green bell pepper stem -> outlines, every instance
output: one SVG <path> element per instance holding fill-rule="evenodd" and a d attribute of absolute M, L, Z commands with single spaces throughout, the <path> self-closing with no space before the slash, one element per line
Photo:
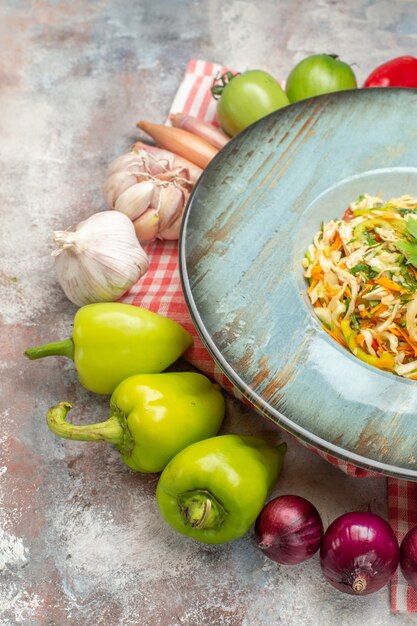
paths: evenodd
<path fill-rule="evenodd" d="M 178 496 L 178 503 L 185 525 L 198 529 L 215 529 L 220 527 L 226 518 L 228 514 L 220 502 L 216 499 L 214 495 L 203 489 L 196 489 Z"/>
<path fill-rule="evenodd" d="M 74 356 L 74 343 L 71 338 L 64 340 L 50 343 L 28 348 L 23 354 L 31 360 L 35 360 L 41 358 L 49 356 L 64 356 L 73 360 Z"/>
<path fill-rule="evenodd" d="M 202 374 L 194 372 L 167 372 L 151 374 L 138 374 L 127 378 L 118 385 L 110 399 L 110 417 L 105 421 L 80 426 L 69 423 L 66 419 L 68 411 L 73 407 L 67 402 L 62 402 L 48 410 L 47 423 L 51 431 L 61 437 L 74 440 L 107 442 L 114 445 L 120 454 L 123 461 L 133 470 L 146 473 L 160 472 L 172 458 L 184 448 L 191 444 L 216 435 L 222 423 L 225 411 L 225 403 L 223 395 L 219 387 Z M 214 503 L 211 509 L 217 509 Z"/>
<path fill-rule="evenodd" d="M 382 369 L 392 370 L 395 363 L 393 355 L 388 352 L 384 351 L 380 357 L 369 354 L 360 348 L 356 342 L 357 334 L 351 327 L 349 319 L 345 319 L 341 321 L 341 329 L 350 351 L 359 359 L 377 368 Z"/>
<path fill-rule="evenodd" d="M 234 540 L 244 535 L 255 521 L 260 512 L 280 473 L 287 446 L 284 442 L 279 445 L 272 445 L 260 438 L 249 436 L 228 434 L 214 437 L 189 445 L 178 453 L 166 466 L 159 479 L 156 492 L 157 503 L 162 517 L 177 531 L 204 543 L 219 544 Z"/>
<path fill-rule="evenodd" d="M 54 433 L 62 438 L 74 440 L 87 441 L 102 441 L 111 443 L 121 447 L 125 438 L 125 432 L 117 416 L 113 414 L 107 421 L 82 426 L 72 424 L 66 421 L 67 412 L 73 407 L 69 402 L 62 402 L 50 409 L 47 414 L 47 420 L 48 426 Z"/>

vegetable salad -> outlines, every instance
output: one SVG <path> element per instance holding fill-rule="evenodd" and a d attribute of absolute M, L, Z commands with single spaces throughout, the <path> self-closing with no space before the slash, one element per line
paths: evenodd
<path fill-rule="evenodd" d="M 308 294 L 317 316 L 326 332 L 360 359 L 369 364 L 407 378 L 417 380 L 417 198 L 407 195 L 384 202 L 381 198 L 365 194 L 349 206 L 342 219 L 335 219 L 323 224 L 303 258 L 304 275 L 309 283 Z"/>

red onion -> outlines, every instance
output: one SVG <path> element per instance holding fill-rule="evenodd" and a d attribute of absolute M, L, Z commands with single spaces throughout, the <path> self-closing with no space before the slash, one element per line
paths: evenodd
<path fill-rule="evenodd" d="M 340 516 L 330 524 L 324 535 L 320 551 L 321 566 L 325 577 L 334 587 L 343 592 L 354 595 L 366 595 L 377 591 L 385 585 L 397 568 L 399 560 L 399 549 L 398 542 L 392 529 L 386 521 L 376 514 L 363 512 L 352 512 Z"/>
<path fill-rule="evenodd" d="M 275 498 L 265 505 L 258 517 L 255 524 L 255 535 L 257 543 L 267 557 L 282 564 L 293 565 L 300 563 L 310 558 L 318 551 L 323 534 L 323 526 L 318 510 L 307 500 L 297 495 L 284 495 Z"/>
<path fill-rule="evenodd" d="M 408 584 L 417 589 L 417 526 L 414 526 L 405 536 L 400 545 L 400 564 L 401 570 Z"/>

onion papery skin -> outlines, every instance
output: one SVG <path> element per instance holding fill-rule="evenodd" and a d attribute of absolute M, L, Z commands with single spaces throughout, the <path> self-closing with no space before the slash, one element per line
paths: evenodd
<path fill-rule="evenodd" d="M 417 590 L 417 526 L 414 526 L 405 536 L 400 545 L 400 565 L 402 573 L 408 584 Z"/>
<path fill-rule="evenodd" d="M 275 498 L 266 504 L 257 518 L 255 525 L 255 535 L 257 544 L 268 558 L 284 565 L 295 565 L 309 559 L 318 551 L 324 532 L 322 520 L 319 513 L 312 503 L 302 497 L 294 495 L 283 495 Z"/>
<path fill-rule="evenodd" d="M 320 550 L 320 560 L 323 573 L 328 582 L 341 592 L 353 595 L 366 595 L 376 592 L 386 585 L 392 575 L 398 567 L 399 559 L 399 545 L 392 528 L 384 519 L 374 513 L 352 512 L 340 516 L 330 524 L 324 535 Z"/>

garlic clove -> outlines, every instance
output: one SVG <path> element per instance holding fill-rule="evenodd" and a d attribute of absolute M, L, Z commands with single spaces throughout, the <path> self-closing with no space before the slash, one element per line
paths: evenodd
<path fill-rule="evenodd" d="M 149 154 L 147 164 L 149 173 L 153 176 L 157 176 L 165 173 L 170 172 L 173 166 L 173 161 L 170 157 L 157 159 L 151 154 Z"/>
<path fill-rule="evenodd" d="M 161 184 L 155 184 L 154 190 L 150 201 L 150 208 L 157 209 L 158 211 L 160 201 L 160 197 L 162 186 Z"/>
<path fill-rule="evenodd" d="M 149 258 L 138 241 L 133 224 L 127 216 L 112 210 L 107 210 L 93 215 L 79 223 L 74 231 L 54 231 L 54 238 L 57 248 L 53 253 L 58 281 L 69 300 L 79 306 L 96 302 L 109 302 L 117 300 L 128 290 L 147 272 L 149 265 Z"/>
<path fill-rule="evenodd" d="M 189 179 L 192 185 L 194 185 L 203 172 L 203 169 L 193 163 L 182 157 L 178 155 L 175 155 L 175 161 L 174 166 L 178 168 L 183 168 L 187 170 Z"/>
<path fill-rule="evenodd" d="M 188 169 L 183 167 L 179 168 L 179 167 L 171 170 L 167 172 L 162 173 L 156 177 L 158 180 L 170 182 L 174 182 L 178 185 L 186 189 L 191 190 L 192 186 Z"/>
<path fill-rule="evenodd" d="M 160 230 L 169 228 L 178 217 L 182 216 L 184 205 L 184 196 L 182 191 L 175 184 L 170 184 L 161 187 L 158 199 L 158 207 L 160 225 L 159 226 Z"/>
<path fill-rule="evenodd" d="M 163 240 L 175 240 L 179 239 L 181 226 L 183 218 L 184 211 L 187 204 L 190 193 L 184 189 L 182 192 L 182 205 L 181 209 L 178 213 L 176 219 L 170 224 L 161 228 L 157 237 Z"/>
<path fill-rule="evenodd" d="M 133 173 L 143 172 L 148 170 L 147 163 L 149 159 L 148 153 L 142 150 L 142 151 L 133 152 L 133 151 L 122 155 L 111 162 L 107 169 L 106 175 L 109 176 L 118 171 L 128 170 Z"/>
<path fill-rule="evenodd" d="M 175 154 L 167 150 L 140 142 L 136 142 L 133 147 L 133 151 L 138 154 L 147 154 L 148 170 L 152 175 L 157 175 L 165 171 L 169 171 L 174 167 L 174 163 L 176 156 Z"/>
<path fill-rule="evenodd" d="M 133 147 L 133 151 L 137 151 L 144 150 L 153 155 L 160 160 L 169 160 L 168 169 L 178 168 L 184 168 L 188 170 L 191 183 L 194 184 L 198 179 L 202 173 L 203 169 L 188 160 L 187 159 L 169 151 L 153 146 L 149 146 L 143 142 L 137 141 Z"/>
<path fill-rule="evenodd" d="M 162 240 L 178 240 L 180 235 L 180 231 L 182 222 L 182 214 L 177 217 L 177 218 L 171 225 L 166 228 L 160 229 L 158 233 L 158 238 Z"/>
<path fill-rule="evenodd" d="M 133 222 L 133 226 L 134 226 L 137 237 L 141 243 L 149 242 L 154 240 L 157 237 L 159 229 L 159 216 L 158 209 L 150 208 L 143 213 L 140 217 Z"/>
<path fill-rule="evenodd" d="M 117 171 L 106 178 L 103 188 L 103 197 L 108 207 L 113 208 L 118 197 L 128 188 L 137 183 L 137 176 L 126 169 L 122 171 Z"/>
<path fill-rule="evenodd" d="M 135 184 L 127 189 L 117 198 L 114 206 L 115 210 L 127 215 L 132 221 L 138 218 L 149 206 L 154 193 L 155 185 L 154 181 L 142 181 L 142 182 Z"/>
<path fill-rule="evenodd" d="M 106 172 L 107 176 L 108 176 L 118 171 L 125 170 L 131 164 L 137 162 L 137 154 L 133 152 L 129 152 L 122 155 L 113 160 L 109 165 Z"/>

